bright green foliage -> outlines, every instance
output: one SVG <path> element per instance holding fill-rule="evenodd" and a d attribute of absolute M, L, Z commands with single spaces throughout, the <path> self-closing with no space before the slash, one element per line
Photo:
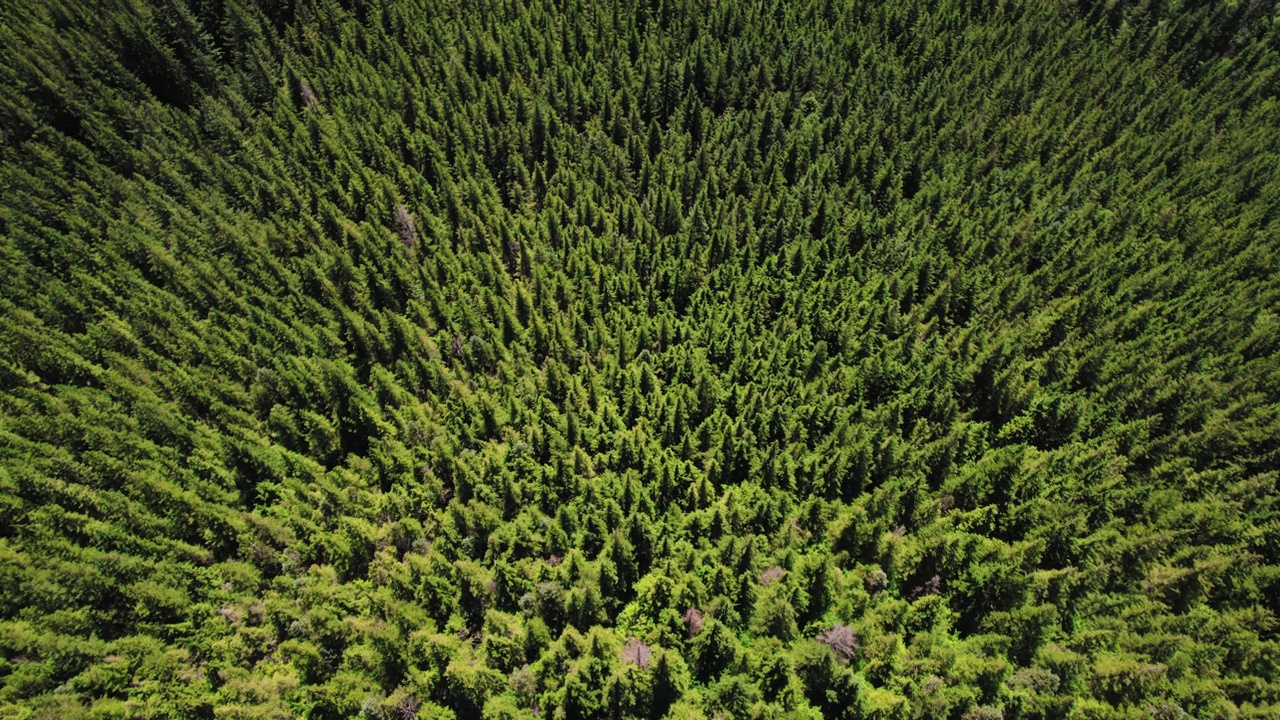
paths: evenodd
<path fill-rule="evenodd" d="M 1275 718 L 1280 704 L 1280 16 L 1269 2 L 811 2 L 407 0 L 11 0 L 0 5 L 0 716 L 18 718 L 721 718 Z"/>

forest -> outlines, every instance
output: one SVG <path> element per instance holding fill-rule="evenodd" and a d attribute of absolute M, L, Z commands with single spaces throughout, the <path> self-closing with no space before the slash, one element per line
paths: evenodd
<path fill-rule="evenodd" d="M 1280 7 L 1266 0 L 802 0 L 6 0 L 0 4 L 0 719 L 130 718 L 852 720 L 1227 720 L 1280 718 Z"/>

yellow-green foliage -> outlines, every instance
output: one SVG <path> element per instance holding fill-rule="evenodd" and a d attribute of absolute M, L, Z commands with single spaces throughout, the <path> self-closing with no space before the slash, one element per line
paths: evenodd
<path fill-rule="evenodd" d="M 976 720 L 1270 718 L 1280 715 L 1280 441 L 1280 36 L 1272 2 L 811 2 L 416 0 L 10 0 L 0 4 L 0 718 L 852 718 Z"/>

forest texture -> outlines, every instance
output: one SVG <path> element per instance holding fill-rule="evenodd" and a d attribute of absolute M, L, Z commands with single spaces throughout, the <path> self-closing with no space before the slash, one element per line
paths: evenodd
<path fill-rule="evenodd" d="M 745 718 L 1170 720 L 1280 717 L 1280 15 L 1272 1 L 941 0 L 934 2 L 183 0 L 10 0 L 0 5 L 0 718 Z"/>

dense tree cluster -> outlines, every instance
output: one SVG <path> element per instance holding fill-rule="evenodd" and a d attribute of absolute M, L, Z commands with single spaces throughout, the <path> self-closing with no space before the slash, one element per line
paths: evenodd
<path fill-rule="evenodd" d="M 1280 18 L 1270 2 L 940 0 L 917 2 L 192 0 L 17 0 L 0 7 L 0 716 L 14 718 L 783 718 L 1276 718 L 1280 705 Z"/>

